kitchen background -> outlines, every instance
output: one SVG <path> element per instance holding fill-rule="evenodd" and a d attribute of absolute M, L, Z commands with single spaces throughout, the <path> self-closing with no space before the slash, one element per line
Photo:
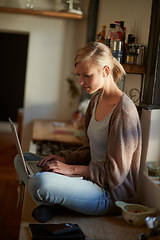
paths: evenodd
<path fill-rule="evenodd" d="M 87 36 L 88 26 L 88 21 L 90 6 L 90 0 L 82 0 L 80 5 L 83 12 L 83 20 L 53 18 L 38 16 L 4 13 L 0 13 L 0 33 L 6 32 L 24 34 L 28 35 L 28 41 L 26 69 L 24 88 L 24 98 L 23 102 L 24 114 L 24 126 L 22 140 L 24 150 L 28 150 L 29 144 L 31 138 L 32 120 L 36 118 L 41 118 L 61 120 L 70 120 L 73 111 L 77 108 L 77 101 L 71 101 L 71 97 L 68 93 L 68 84 L 67 79 L 72 78 L 74 69 L 73 62 L 77 49 L 85 45 Z M 131 33 L 135 36 L 138 43 L 148 44 L 148 39 L 150 23 L 151 8 L 152 0 L 133 1 L 121 0 L 121 5 L 118 0 L 100 0 L 99 5 L 97 21 L 97 28 L 95 33 L 100 30 L 102 25 L 105 24 L 108 30 L 110 23 L 119 20 L 123 20 L 126 28 L 126 36 Z M 32 0 L 35 9 L 52 10 L 63 9 L 65 1 L 43 0 Z M 135 88 L 140 89 L 141 81 L 141 75 L 130 75 L 125 78 L 125 88 L 124 90 L 127 94 L 131 88 Z M 0 0 L 0 6 L 4 6 L 26 8 L 27 0 L 16 0 L 10 1 L 4 0 Z M 15 82 L 15 87 L 18 88 L 15 79 L 11 77 L 10 81 Z M 16 99 L 16 91 L 14 91 L 14 96 Z M 11 105 L 12 99 L 9 100 Z"/>
<path fill-rule="evenodd" d="M 32 120 L 39 118 L 61 120 L 63 121 L 70 120 L 73 112 L 77 109 L 78 101 L 72 100 L 68 92 L 69 88 L 67 79 L 72 78 L 74 69 L 73 62 L 77 49 L 85 45 L 87 40 L 88 26 L 88 20 L 90 16 L 90 6 L 91 0 L 81 0 L 81 8 L 83 12 L 83 17 L 81 20 L 58 18 L 10 13 L 5 13 L 0 11 L 0 33 L 11 33 L 23 35 L 28 35 L 28 40 L 26 66 L 24 81 L 24 90 L 23 103 L 24 115 L 22 139 L 23 150 L 28 151 L 32 133 Z M 95 31 L 95 40 L 96 38 L 96 33 L 101 30 L 101 26 L 105 24 L 108 30 L 110 24 L 117 20 L 124 21 L 126 29 L 126 37 L 129 33 L 134 35 L 137 43 L 141 43 L 147 46 L 149 34 L 152 0 L 136 0 L 132 1 L 124 0 L 99 0 L 99 4 L 97 20 L 97 25 Z M 160 110 L 155 110 L 151 111 L 143 110 L 141 119 L 143 132 L 143 148 L 142 159 L 144 163 L 149 160 L 152 161 L 159 159 L 160 155 L 160 132 L 159 128 Z M 153 184 L 153 182 L 142 173 L 139 186 L 140 186 L 139 197 L 142 203 L 160 208 L 159 201 L 159 186 Z M 52 0 L 32 0 L 35 9 L 50 10 L 63 10 L 65 1 Z M 136 74 L 127 74 L 125 81 L 124 91 L 128 94 L 131 88 L 141 89 L 141 76 Z M 8 66 L 5 67 L 11 72 L 11 76 L 8 82 L 8 89 L 12 81 L 13 91 L 13 97 L 8 96 L 4 99 L 0 100 L 1 104 L 8 101 L 11 106 L 7 108 L 8 113 L 11 118 L 10 111 L 13 98 L 17 98 L 17 89 L 19 88 L 16 82 L 16 77 L 13 77 L 12 72 Z M 9 7 L 26 8 L 27 0 L 14 0 L 10 1 L 4 0 L 0 0 L 0 7 Z M 5 130 L 8 126 L 7 122 L 1 121 L 0 127 Z M 4 79 L 1 76 L 1 86 Z M 11 57 L 8 53 L 8 59 Z M 17 56 L 19 50 L 17 48 Z"/>

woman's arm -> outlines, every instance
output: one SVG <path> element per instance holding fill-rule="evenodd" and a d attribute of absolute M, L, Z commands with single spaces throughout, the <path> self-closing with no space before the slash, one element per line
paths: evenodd
<path fill-rule="evenodd" d="M 45 171 L 57 173 L 67 175 L 81 175 L 81 176 L 89 178 L 90 176 L 89 168 L 88 166 L 76 165 L 69 165 L 64 163 L 57 160 L 52 160 L 47 162 L 45 163 L 47 164 L 43 165 L 42 171 Z"/>

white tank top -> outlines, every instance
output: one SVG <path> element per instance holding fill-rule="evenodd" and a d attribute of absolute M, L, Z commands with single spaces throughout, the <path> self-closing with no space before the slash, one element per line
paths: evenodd
<path fill-rule="evenodd" d="M 114 109 L 102 120 L 100 121 L 96 121 L 95 117 L 95 113 L 99 97 L 99 94 L 96 99 L 94 107 L 92 112 L 92 116 L 89 124 L 87 132 L 89 139 L 90 145 L 91 157 L 92 161 L 97 162 L 101 161 L 106 161 L 106 148 L 107 144 L 108 128 L 110 118 Z"/>

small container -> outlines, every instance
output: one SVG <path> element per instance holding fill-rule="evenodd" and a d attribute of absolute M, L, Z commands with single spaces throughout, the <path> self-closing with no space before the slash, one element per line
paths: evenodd
<path fill-rule="evenodd" d="M 112 41 L 111 44 L 111 48 L 113 56 L 114 57 L 116 58 L 118 62 L 122 63 L 123 57 L 123 42 L 119 40 L 115 41 Z"/>
<path fill-rule="evenodd" d="M 142 44 L 137 44 L 136 47 L 136 51 L 137 55 L 136 62 L 137 65 L 143 65 L 144 63 L 144 58 L 145 46 Z"/>
<path fill-rule="evenodd" d="M 147 165 L 148 171 L 148 175 L 154 177 L 160 177 L 160 163 L 158 162 L 152 162 L 154 163 L 150 163 Z"/>
<path fill-rule="evenodd" d="M 126 63 L 129 64 L 135 64 L 136 62 L 136 57 L 137 57 L 135 53 L 131 52 L 127 53 L 126 54 Z"/>
<path fill-rule="evenodd" d="M 131 64 L 143 65 L 144 64 L 144 60 L 145 46 L 142 44 L 137 44 L 131 43 L 133 44 L 128 44 L 128 46 L 126 54 L 126 63 Z"/>
<path fill-rule="evenodd" d="M 136 47 L 134 46 L 137 46 L 133 43 L 131 44 L 129 44 L 127 49 L 126 56 L 126 63 L 129 64 L 136 64 L 137 60 L 137 56 Z"/>

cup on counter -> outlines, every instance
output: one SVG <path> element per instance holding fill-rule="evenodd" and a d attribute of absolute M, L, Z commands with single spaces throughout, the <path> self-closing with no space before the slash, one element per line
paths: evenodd
<path fill-rule="evenodd" d="M 152 177 L 160 177 L 160 162 L 151 162 L 153 163 L 148 163 L 147 165 L 148 171 L 148 175 Z"/>

